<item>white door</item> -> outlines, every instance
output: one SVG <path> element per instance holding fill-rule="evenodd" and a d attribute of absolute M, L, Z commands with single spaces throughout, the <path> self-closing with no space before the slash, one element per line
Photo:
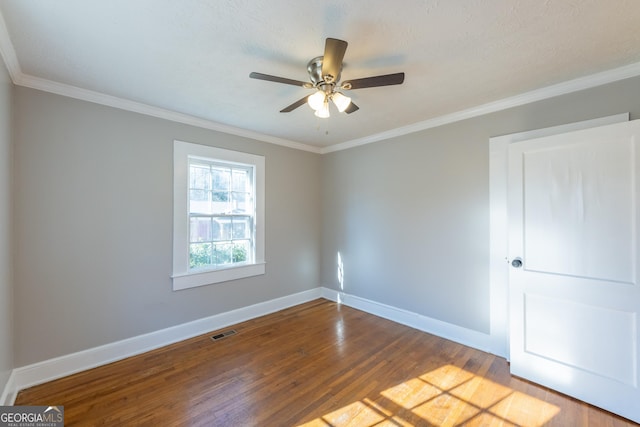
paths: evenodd
<path fill-rule="evenodd" d="M 640 338 L 640 286 L 638 282 L 640 217 L 638 168 L 640 164 L 640 120 L 514 143 L 509 147 L 509 186 L 508 193 L 510 284 L 510 353 L 512 374 L 531 380 L 636 421 L 640 423 L 640 359 L 638 345 Z"/>

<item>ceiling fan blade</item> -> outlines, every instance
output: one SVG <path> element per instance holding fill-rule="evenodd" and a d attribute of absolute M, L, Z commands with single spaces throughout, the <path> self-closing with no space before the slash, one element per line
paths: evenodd
<path fill-rule="evenodd" d="M 328 75 L 332 76 L 334 82 L 338 80 L 341 72 L 343 59 L 345 54 L 348 43 L 342 40 L 330 38 L 326 38 L 324 55 L 322 62 L 322 76 L 324 77 Z"/>
<path fill-rule="evenodd" d="M 297 86 L 306 87 L 311 84 L 310 83 L 286 78 L 269 75 L 255 72 L 251 72 L 249 76 L 250 78 L 268 81 L 286 84 Z"/>
<path fill-rule="evenodd" d="M 360 108 L 352 102 L 351 102 L 349 106 L 345 109 L 345 113 L 350 114 L 358 110 Z"/>
<path fill-rule="evenodd" d="M 364 78 L 346 81 L 342 83 L 341 87 L 348 90 L 391 85 L 395 85 L 402 84 L 404 80 L 404 72 L 399 73 L 391 74 Z"/>
<path fill-rule="evenodd" d="M 280 111 L 281 113 L 285 113 L 290 112 L 299 107 L 305 104 L 307 101 L 308 96 L 306 96 L 281 110 Z"/>

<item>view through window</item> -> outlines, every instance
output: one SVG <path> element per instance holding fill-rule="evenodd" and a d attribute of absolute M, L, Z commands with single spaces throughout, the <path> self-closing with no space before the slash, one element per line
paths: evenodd
<path fill-rule="evenodd" d="M 189 265 L 191 269 L 212 268 L 250 262 L 254 260 L 253 230 L 254 218 L 253 167 L 196 158 L 191 158 L 189 162 L 189 233 L 190 237 L 189 252 Z"/>

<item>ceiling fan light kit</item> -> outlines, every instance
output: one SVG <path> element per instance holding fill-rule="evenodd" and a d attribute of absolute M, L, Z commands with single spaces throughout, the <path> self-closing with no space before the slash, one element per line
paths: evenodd
<path fill-rule="evenodd" d="M 323 107 L 326 97 L 325 93 L 321 91 L 317 91 L 308 97 L 307 100 L 308 105 L 314 110 L 317 111 Z"/>
<path fill-rule="evenodd" d="M 324 55 L 313 58 L 307 65 L 310 82 L 306 82 L 254 72 L 250 73 L 251 78 L 298 86 L 308 89 L 316 89 L 316 92 L 297 101 L 281 110 L 282 113 L 291 112 L 306 102 L 314 110 L 317 117 L 324 118 L 330 117 L 329 100 L 335 105 L 339 112 L 353 113 L 359 109 L 350 98 L 337 90 L 348 90 L 402 84 L 404 80 L 404 73 L 398 73 L 364 78 L 347 81 L 339 85 L 343 63 L 343 59 L 348 43 L 340 39 L 326 38 Z"/>
<path fill-rule="evenodd" d="M 320 118 L 326 118 L 330 117 L 329 106 L 329 105 L 328 101 L 325 101 L 322 106 L 322 107 L 316 110 L 314 115 Z"/>
<path fill-rule="evenodd" d="M 351 103 L 351 98 L 348 97 L 339 92 L 334 91 L 327 95 L 322 89 L 307 97 L 307 104 L 314 110 L 317 117 L 326 118 L 330 117 L 329 106 L 329 98 L 337 108 L 339 112 L 343 112 L 348 108 Z"/>
<path fill-rule="evenodd" d="M 339 112 L 344 112 L 347 108 L 351 102 L 351 98 L 346 96 L 339 92 L 335 92 L 331 95 L 331 99 L 337 108 Z"/>

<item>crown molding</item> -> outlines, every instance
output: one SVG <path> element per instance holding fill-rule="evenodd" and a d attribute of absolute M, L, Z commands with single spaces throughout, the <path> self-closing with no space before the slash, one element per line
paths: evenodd
<path fill-rule="evenodd" d="M 401 136 L 484 115 L 531 103 L 582 90 L 587 89 L 633 77 L 640 76 L 640 62 L 567 81 L 507 98 L 427 120 L 369 136 L 348 141 L 325 147 L 319 151 L 324 154 L 348 149 Z"/>
<path fill-rule="evenodd" d="M 416 123 L 360 138 L 324 147 L 319 147 L 301 143 L 219 123 L 189 115 L 89 90 L 28 75 L 21 72 L 11 44 L 6 55 L 2 32 L 2 22 L 0 22 L 0 47 L 3 53 L 3 58 L 7 57 L 14 63 L 6 63 L 14 84 L 86 101 L 198 127 L 248 138 L 291 148 L 319 154 L 327 154 L 398 137 L 523 105 L 595 87 L 640 75 L 640 62 L 567 81 L 456 112 L 436 117 Z"/>
<path fill-rule="evenodd" d="M 17 79 L 13 79 L 16 85 L 44 91 L 81 100 L 129 111 L 167 120 L 225 133 L 257 140 L 291 148 L 320 154 L 321 148 L 297 142 L 219 123 L 182 113 L 177 112 L 97 92 L 20 73 Z"/>
<path fill-rule="evenodd" d="M 0 11 L 0 55 L 1 56 L 12 80 L 15 84 L 16 79 L 22 74 L 18 60 L 10 38 L 4 17 Z"/>

